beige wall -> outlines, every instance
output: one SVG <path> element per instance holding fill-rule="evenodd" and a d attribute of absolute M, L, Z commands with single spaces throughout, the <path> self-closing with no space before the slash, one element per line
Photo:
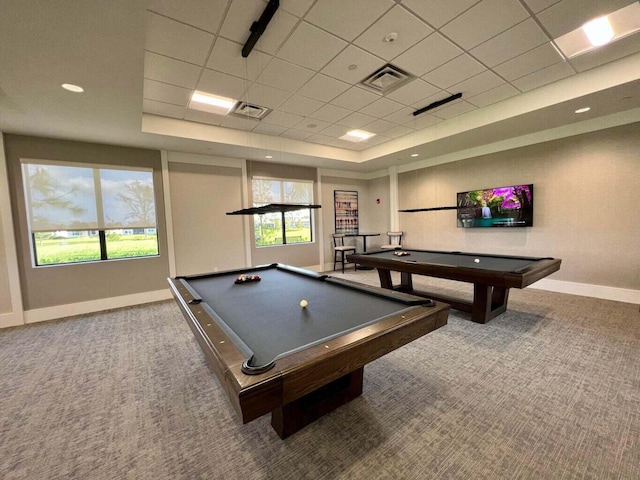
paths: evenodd
<path fill-rule="evenodd" d="M 455 211 L 443 211 L 399 214 L 401 229 L 406 231 L 406 243 L 409 247 L 551 257 L 562 258 L 562 268 L 551 277 L 557 280 L 638 290 L 640 286 L 640 217 L 637 212 L 638 196 L 640 190 L 640 123 L 618 127 L 405 173 L 399 175 L 399 209 L 456 205 L 456 192 L 521 183 L 534 183 L 534 226 L 530 228 L 498 229 L 457 229 Z"/>
<path fill-rule="evenodd" d="M 243 230 L 243 217 L 226 215 L 226 212 L 234 211 L 242 208 L 242 168 L 236 168 L 186 163 L 177 163 L 169 161 L 169 177 L 172 223 L 176 269 L 176 275 L 197 274 L 229 269 L 242 268 L 246 265 Z"/>
<path fill-rule="evenodd" d="M 12 312 L 11 291 L 9 281 L 7 261 L 7 256 L 6 247 L 4 241 L 4 233 L 1 218 L 0 219 L 0 314 Z M 0 209 L 0 216 L 2 213 L 2 209 Z"/>
<path fill-rule="evenodd" d="M 169 273 L 167 255 L 167 249 L 160 154 L 156 151 L 14 135 L 6 135 L 4 141 L 12 207 L 14 214 L 14 228 L 23 305 L 25 310 L 29 310 L 142 293 L 166 289 L 166 279 Z M 158 223 L 159 257 L 97 262 L 50 267 L 32 267 L 28 230 L 22 184 L 20 158 L 42 159 L 89 163 L 146 167 L 154 169 L 154 186 L 156 197 L 156 212 Z"/>

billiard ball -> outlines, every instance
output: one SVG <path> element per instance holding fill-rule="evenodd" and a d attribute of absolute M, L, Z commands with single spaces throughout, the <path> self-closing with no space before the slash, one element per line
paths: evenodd
<path fill-rule="evenodd" d="M 476 263 L 480 263 L 480 261 L 477 257 L 476 259 L 474 259 L 475 264 Z"/>
<path fill-rule="evenodd" d="M 300 306 L 303 308 L 306 308 L 308 304 L 309 303 L 305 300 L 301 300 L 300 302 Z"/>

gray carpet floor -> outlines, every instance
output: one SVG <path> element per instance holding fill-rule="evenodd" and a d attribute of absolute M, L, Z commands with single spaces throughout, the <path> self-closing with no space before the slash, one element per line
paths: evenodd
<path fill-rule="evenodd" d="M 448 325 L 365 366 L 364 394 L 282 442 L 271 428 L 269 415 L 242 426 L 175 303 L 171 301 L 0 330 L 0 479 L 534 479 L 640 479 L 640 313 L 635 305 L 528 289 L 512 290 L 508 311 L 485 325 L 469 322 L 467 314 L 452 310 Z M 467 285 L 429 279 L 415 279 L 431 288 L 470 296 Z M 375 272 L 349 272 L 339 276 L 377 285 Z"/>

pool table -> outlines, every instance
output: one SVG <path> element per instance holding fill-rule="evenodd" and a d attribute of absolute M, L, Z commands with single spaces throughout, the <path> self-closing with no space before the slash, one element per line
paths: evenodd
<path fill-rule="evenodd" d="M 169 285 L 177 303 L 205 355 L 224 388 L 233 407 L 243 423 L 247 423 L 271 411 L 271 424 L 279 436 L 283 439 L 362 393 L 364 365 L 420 337 L 446 325 L 450 306 L 424 298 L 360 284 L 281 264 L 272 264 L 239 270 L 169 278 Z M 258 277 L 244 283 L 236 283 L 242 275 Z M 305 307 L 300 306 L 302 299 L 309 304 Z"/>
<path fill-rule="evenodd" d="M 382 287 L 414 294 L 445 302 L 453 308 L 471 313 L 471 321 L 485 323 L 507 310 L 509 288 L 524 288 L 560 269 L 561 259 L 469 253 L 454 251 L 441 251 L 406 249 L 395 249 L 347 255 L 348 261 L 377 268 Z M 412 274 L 417 274 L 473 283 L 474 287 L 473 302 L 458 298 L 440 295 L 429 292 L 414 290 L 412 280 Z M 392 284 L 391 271 L 400 271 L 401 284 L 396 286 Z"/>

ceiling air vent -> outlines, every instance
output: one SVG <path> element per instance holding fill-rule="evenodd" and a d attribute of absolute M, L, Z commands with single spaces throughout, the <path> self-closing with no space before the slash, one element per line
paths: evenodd
<path fill-rule="evenodd" d="M 244 118 L 263 119 L 271 110 L 269 108 L 241 101 L 237 103 L 229 114 L 230 115 L 238 116 Z"/>
<path fill-rule="evenodd" d="M 366 78 L 360 82 L 360 84 L 381 94 L 386 94 L 413 80 L 415 77 L 409 73 L 391 64 L 386 64 L 386 65 L 377 70 Z"/>

